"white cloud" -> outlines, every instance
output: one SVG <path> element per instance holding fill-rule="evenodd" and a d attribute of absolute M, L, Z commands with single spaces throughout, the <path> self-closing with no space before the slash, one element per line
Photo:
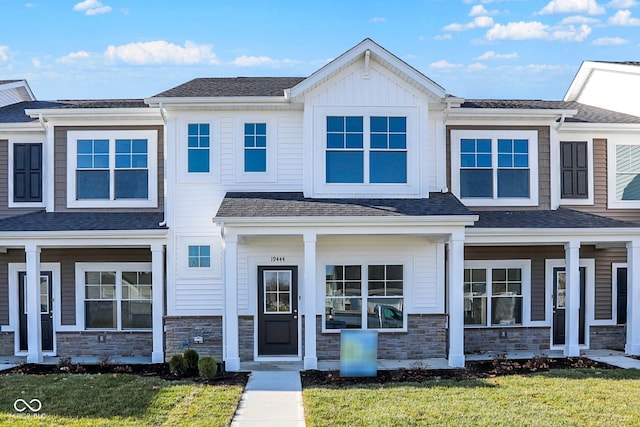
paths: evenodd
<path fill-rule="evenodd" d="M 452 39 L 452 36 L 449 34 L 446 34 L 442 35 L 438 35 L 433 38 L 436 40 L 448 40 Z"/>
<path fill-rule="evenodd" d="M 41 62 L 40 60 L 36 58 L 32 58 L 32 60 L 31 61 L 34 68 L 40 68 L 41 66 Z"/>
<path fill-rule="evenodd" d="M 595 46 L 611 46 L 628 44 L 630 42 L 627 40 L 622 38 L 616 37 L 602 37 L 604 38 L 599 38 L 593 41 L 591 44 Z"/>
<path fill-rule="evenodd" d="M 466 68 L 470 71 L 482 71 L 488 68 L 485 64 L 479 63 L 473 63 L 475 64 L 471 64 Z"/>
<path fill-rule="evenodd" d="M 490 60 L 497 59 L 495 60 L 506 59 L 516 59 L 520 56 L 515 52 L 507 54 L 497 54 L 496 52 L 492 51 L 488 51 L 476 58 L 474 59 L 481 60 Z"/>
<path fill-rule="evenodd" d="M 587 24 L 591 24 L 591 25 L 600 23 L 600 20 L 595 18 L 586 17 L 584 16 L 577 15 L 573 16 L 570 16 L 565 18 L 560 21 L 560 25 L 568 25 Z"/>
<path fill-rule="evenodd" d="M 95 15 L 109 12 L 113 9 L 109 6 L 104 4 L 98 0 L 85 0 L 81 2 L 74 5 L 73 10 L 83 12 L 87 15 Z"/>
<path fill-rule="evenodd" d="M 589 26 L 584 24 L 577 28 L 573 26 L 560 27 L 552 31 L 550 37 L 551 40 L 556 40 L 570 42 L 581 42 L 585 40 L 590 34 L 592 30 Z"/>
<path fill-rule="evenodd" d="M 538 13 L 543 14 L 554 14 L 577 13 L 585 13 L 589 15 L 599 15 L 605 13 L 605 9 L 598 4 L 596 0 L 552 0 Z"/>
<path fill-rule="evenodd" d="M 265 56 L 248 56 L 244 55 L 236 58 L 231 64 L 236 66 L 243 67 L 253 67 L 268 66 L 276 68 L 284 66 L 290 66 L 295 65 L 300 63 L 300 61 L 291 60 L 289 59 L 279 60 L 275 60 L 269 57 Z"/>
<path fill-rule="evenodd" d="M 450 31 L 457 32 L 464 31 L 476 28 L 486 28 L 491 27 L 494 23 L 493 18 L 486 16 L 479 16 L 474 18 L 472 22 L 465 24 L 453 23 L 443 27 L 443 31 Z"/>
<path fill-rule="evenodd" d="M 639 4 L 636 0 L 612 0 L 605 6 L 617 9 L 626 9 L 630 8 L 635 7 Z"/>
<path fill-rule="evenodd" d="M 212 45 L 204 44 L 200 45 L 190 41 L 186 41 L 184 47 L 162 40 L 157 41 L 133 43 L 117 46 L 110 45 L 107 49 L 104 54 L 110 61 L 120 61 L 126 63 L 141 65 L 148 64 L 193 64 L 204 63 L 215 64 L 219 63 L 214 52 L 212 50 Z"/>
<path fill-rule="evenodd" d="M 640 26 L 640 19 L 631 17 L 631 11 L 627 10 L 620 10 L 609 18 L 607 22 L 611 25 L 624 26 Z"/>
<path fill-rule="evenodd" d="M 497 11 L 488 11 L 483 5 L 479 4 L 480 5 L 474 5 L 471 10 L 469 14 L 469 16 L 473 17 L 480 16 L 487 16 L 494 15 L 498 13 Z"/>
<path fill-rule="evenodd" d="M 430 64 L 431 69 L 432 68 L 441 69 L 449 69 L 462 67 L 462 64 L 457 64 L 449 63 L 449 62 L 445 60 L 441 60 Z"/>
<path fill-rule="evenodd" d="M 72 62 L 77 59 L 87 58 L 90 57 L 90 53 L 86 51 L 79 51 L 77 52 L 73 52 L 68 54 L 68 55 L 61 57 L 57 59 L 57 62 L 64 63 L 68 63 Z"/>
<path fill-rule="evenodd" d="M 501 24 L 497 24 L 487 31 L 486 36 L 487 39 L 492 41 L 499 40 L 515 40 L 538 39 L 544 39 L 548 38 L 548 33 L 549 27 L 541 22 L 535 21 L 526 22 L 521 21 L 519 22 L 510 22 L 505 25 Z"/>
<path fill-rule="evenodd" d="M 376 24 L 378 23 L 382 23 L 386 22 L 386 19 L 383 17 L 374 17 L 370 19 L 369 22 Z"/>
<path fill-rule="evenodd" d="M 9 57 L 9 47 L 0 45 L 0 61 L 8 61 Z"/>

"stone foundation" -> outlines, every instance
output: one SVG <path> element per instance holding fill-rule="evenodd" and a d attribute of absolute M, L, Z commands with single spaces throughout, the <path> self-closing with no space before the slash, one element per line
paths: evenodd
<path fill-rule="evenodd" d="M 407 332 L 380 332 L 378 336 L 378 359 L 413 360 L 431 358 L 445 358 L 447 353 L 447 342 L 446 317 L 442 315 L 409 315 L 407 321 Z M 340 333 L 322 333 L 322 316 L 317 316 L 316 322 L 317 344 L 317 354 L 318 360 L 338 360 L 340 356 Z"/>
<path fill-rule="evenodd" d="M 13 356 L 15 353 L 15 349 L 14 332 L 0 332 L 0 356 Z"/>
<path fill-rule="evenodd" d="M 222 361 L 223 354 L 222 333 L 222 316 L 195 316 L 191 317 L 183 316 L 177 317 L 165 317 L 165 360 L 169 360 L 174 354 L 181 354 L 188 349 L 193 349 L 197 351 L 200 356 L 213 356 L 217 361 Z M 202 343 L 195 343 L 195 337 L 202 337 Z"/>
<path fill-rule="evenodd" d="M 549 327 L 535 328 L 524 328 L 465 328 L 464 335 L 464 349 L 465 353 L 470 353 L 491 351 L 496 352 L 527 351 L 537 352 L 549 349 L 551 333 Z"/>
<path fill-rule="evenodd" d="M 590 349 L 607 349 L 624 351 L 626 339 L 625 326 L 590 326 Z"/>
<path fill-rule="evenodd" d="M 239 355 L 241 361 L 251 361 L 255 359 L 254 350 L 254 316 L 239 316 L 238 320 L 239 324 Z"/>
<path fill-rule="evenodd" d="M 152 332 L 142 332 L 98 331 L 82 331 L 78 332 L 56 332 L 57 348 L 57 355 L 61 357 L 150 357 L 152 352 Z"/>

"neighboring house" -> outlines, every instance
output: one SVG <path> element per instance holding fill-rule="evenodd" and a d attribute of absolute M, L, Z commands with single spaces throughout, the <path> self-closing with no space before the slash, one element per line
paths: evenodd
<path fill-rule="evenodd" d="M 189 347 L 224 360 L 228 370 L 236 370 L 247 360 L 303 360 L 306 369 L 316 368 L 319 360 L 338 360 L 342 328 L 379 330 L 379 359 L 448 358 L 451 366 L 462 366 L 468 352 L 563 349 L 566 355 L 577 355 L 584 348 L 616 348 L 640 354 L 640 286 L 640 229 L 640 117 L 574 101 L 466 100 L 448 95 L 440 86 L 368 38 L 307 78 L 204 78 L 191 81 L 144 100 L 38 102 L 23 81 L 4 84 L 23 88 L 22 98 L 0 109 L 0 160 L 6 158 L 8 185 L 0 226 L 0 297 L 0 354 L 26 353 L 32 361 L 43 355 L 43 339 L 26 335 L 24 348 L 20 339 L 21 323 L 45 330 L 45 316 L 22 315 L 21 270 L 53 283 L 53 353 L 60 355 L 146 355 L 158 362 Z M 13 195 L 22 177 L 13 162 L 24 143 L 41 146 L 42 201 L 17 202 Z M 27 273 L 25 307 L 37 307 L 39 300 L 29 297 L 40 283 Z"/>

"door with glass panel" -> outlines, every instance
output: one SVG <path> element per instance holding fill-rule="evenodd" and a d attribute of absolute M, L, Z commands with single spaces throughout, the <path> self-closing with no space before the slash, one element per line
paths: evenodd
<path fill-rule="evenodd" d="M 273 356 L 298 355 L 298 272 L 296 266 L 278 267 L 265 267 L 258 267 L 258 356 Z"/>
<path fill-rule="evenodd" d="M 40 281 L 40 291 L 39 300 L 41 327 L 42 351 L 53 351 L 53 327 L 52 284 L 52 271 L 41 272 Z M 27 309 L 26 286 L 26 272 L 19 272 L 19 307 L 20 351 L 28 351 Z"/>
<path fill-rule="evenodd" d="M 566 282 L 566 273 L 564 268 L 554 268 L 553 273 L 554 278 L 553 291 L 553 345 L 565 345 L 566 306 L 567 285 Z M 580 266 L 580 293 L 579 324 L 579 344 L 585 344 L 585 279 L 586 269 Z"/>

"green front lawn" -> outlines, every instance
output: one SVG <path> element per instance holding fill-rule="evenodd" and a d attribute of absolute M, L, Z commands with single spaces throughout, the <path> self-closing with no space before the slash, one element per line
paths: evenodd
<path fill-rule="evenodd" d="M 0 425 L 15 426 L 53 426 L 57 425 L 88 426 L 176 426 L 180 425 L 201 426 L 228 426 L 233 416 L 242 393 L 242 386 L 214 386 L 188 382 L 168 381 L 153 377 L 144 377 L 126 374 L 98 374 L 94 375 L 76 374 L 29 375 L 11 374 L 0 376 Z M 14 403 L 18 398 L 30 402 L 34 397 L 42 401 L 42 409 L 34 416 L 28 409 L 20 415 L 14 408 Z"/>
<path fill-rule="evenodd" d="M 307 426 L 519 426 L 640 426 L 640 370 L 555 370 L 545 373 L 523 376 L 519 375 L 463 381 L 431 381 L 423 383 L 393 383 L 381 385 L 348 386 L 343 388 L 329 386 L 306 388 L 303 393 Z"/>

